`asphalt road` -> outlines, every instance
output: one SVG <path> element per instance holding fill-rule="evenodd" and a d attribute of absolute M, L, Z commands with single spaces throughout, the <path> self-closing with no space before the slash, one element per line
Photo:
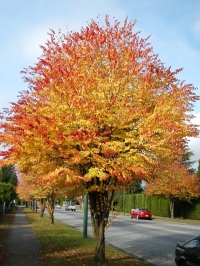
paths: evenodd
<path fill-rule="evenodd" d="M 130 217 L 120 215 L 115 218 L 111 227 L 107 229 L 105 234 L 107 243 L 111 244 L 120 249 L 130 253 L 139 258 L 155 265 L 160 266 L 175 266 L 174 257 L 176 242 L 183 241 L 200 234 L 200 227 L 191 225 L 172 223 L 150 220 L 142 220 L 130 219 Z M 63 206 L 62 209 L 56 209 L 54 213 L 55 218 L 63 223 L 71 226 L 83 232 L 83 211 L 78 210 L 76 211 L 65 211 Z M 88 214 L 88 229 L 87 227 L 88 236 L 92 236 L 92 232 L 90 214 Z"/>

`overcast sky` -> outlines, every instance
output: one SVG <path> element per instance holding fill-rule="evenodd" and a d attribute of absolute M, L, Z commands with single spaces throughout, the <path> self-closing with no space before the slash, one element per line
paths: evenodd
<path fill-rule="evenodd" d="M 141 31 L 141 37 L 146 37 L 151 35 L 150 41 L 155 53 L 158 53 L 161 60 L 167 67 L 171 66 L 172 70 L 184 67 L 184 69 L 177 77 L 181 80 L 194 85 L 197 89 L 196 93 L 200 95 L 200 0 L 93 0 L 72 0 L 74 1 L 63 0 L 0 0 L 0 104 L 0 113 L 4 107 L 9 107 L 11 102 L 16 102 L 20 91 L 27 89 L 27 84 L 22 81 L 20 72 L 24 67 L 33 66 L 36 62 L 42 51 L 38 45 L 44 45 L 48 37 L 49 29 L 60 30 L 64 33 L 71 31 L 79 31 L 82 26 L 86 26 L 90 19 L 96 20 L 98 15 L 101 15 L 103 25 L 106 13 L 122 22 L 128 16 L 129 20 L 137 20 L 135 31 Z M 191 139 L 189 146 L 194 155 L 191 159 L 196 160 L 200 160 L 200 139 Z M 196 102 L 194 107 L 195 123 L 200 124 L 200 102 Z M 197 168 L 198 163 L 194 163 L 194 168 Z"/>

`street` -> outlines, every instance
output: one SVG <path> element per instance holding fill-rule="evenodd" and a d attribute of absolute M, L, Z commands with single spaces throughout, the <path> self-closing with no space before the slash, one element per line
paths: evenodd
<path fill-rule="evenodd" d="M 139 258 L 159 266 L 171 266 L 175 265 L 174 258 L 174 254 L 176 242 L 186 240 L 194 236 L 199 234 L 199 226 L 186 225 L 186 224 L 169 223 L 151 220 L 140 220 L 132 219 L 128 216 L 119 215 L 114 220 L 112 225 L 107 229 L 105 234 L 106 238 L 106 242 Z M 83 211 L 78 210 L 74 212 L 70 211 L 65 211 L 63 206 L 62 209 L 55 209 L 54 215 L 56 219 L 63 223 L 71 226 L 83 232 Z M 87 227 L 88 236 L 92 236 L 90 213 L 88 213 L 88 229 Z"/>

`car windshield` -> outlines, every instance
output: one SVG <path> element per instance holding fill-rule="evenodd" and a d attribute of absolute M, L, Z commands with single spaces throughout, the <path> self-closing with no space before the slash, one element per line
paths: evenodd
<path fill-rule="evenodd" d="M 141 208 L 140 211 L 149 211 L 147 209 Z"/>
<path fill-rule="evenodd" d="M 190 249 L 199 250 L 199 246 L 200 244 L 198 239 L 194 239 L 188 242 L 184 245 L 185 247 Z"/>

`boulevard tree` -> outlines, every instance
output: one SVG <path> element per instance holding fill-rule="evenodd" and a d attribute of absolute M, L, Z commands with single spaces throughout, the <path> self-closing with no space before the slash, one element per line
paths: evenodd
<path fill-rule="evenodd" d="M 38 177 L 32 173 L 28 173 L 24 174 L 20 174 L 20 181 L 18 182 L 17 191 L 19 197 L 21 201 L 25 201 L 29 202 L 33 209 L 36 209 L 36 202 L 39 203 L 40 211 L 40 215 L 42 218 L 45 210 L 45 207 L 47 207 L 49 216 L 50 223 L 54 224 L 54 209 L 56 200 L 58 200 L 61 196 L 66 194 L 71 195 L 77 190 L 73 188 L 74 187 L 69 188 L 64 184 L 64 180 L 59 177 L 58 178 L 53 180 L 49 184 L 48 179 L 47 181 L 43 175 L 43 180 L 42 180 Z M 41 170 L 40 173 L 41 175 Z"/>
<path fill-rule="evenodd" d="M 40 184 L 47 184 L 52 187 L 58 180 L 63 180 L 66 187 L 76 195 L 81 195 L 83 190 L 88 193 L 93 231 L 96 241 L 95 258 L 100 261 L 105 261 L 105 229 L 115 193 L 133 180 L 147 180 L 155 176 L 151 170 L 158 162 L 165 162 L 184 153 L 185 138 L 198 135 L 197 126 L 191 123 L 193 102 L 199 99 L 194 92 L 195 88 L 191 85 L 178 80 L 175 75 L 182 69 L 173 71 L 165 67 L 153 50 L 149 43 L 149 38 L 143 39 L 139 37 L 139 32 L 134 32 L 135 22 L 126 20 L 122 23 L 116 20 L 111 22 L 106 15 L 104 27 L 97 21 L 92 20 L 85 28 L 81 28 L 80 32 L 56 33 L 52 30 L 49 34 L 49 39 L 45 46 L 41 46 L 43 53 L 34 66 L 24 69 L 25 79 L 29 86 L 28 90 L 21 93 L 19 101 L 12 104 L 11 108 L 2 114 L 0 139 L 7 149 L 0 154 L 3 158 L 2 165 L 17 164 L 22 172 L 31 171 L 37 175 Z"/>
<path fill-rule="evenodd" d="M 146 195 L 160 195 L 168 199 L 170 208 L 171 218 L 172 220 L 174 217 L 174 203 L 176 199 L 178 199 L 186 201 L 191 202 L 191 200 L 200 196 L 200 185 L 199 180 L 196 175 L 190 171 L 189 165 L 185 164 L 181 161 L 175 161 L 169 164 L 164 163 L 164 164 L 158 166 L 154 171 L 157 176 L 157 178 L 149 180 L 149 181 L 146 185 Z"/>
<path fill-rule="evenodd" d="M 197 172 L 197 176 L 200 180 L 200 160 L 198 160 L 198 165 Z"/>
<path fill-rule="evenodd" d="M 132 182 L 127 184 L 125 188 L 126 193 L 129 194 L 136 193 L 140 193 L 144 192 L 144 189 L 142 185 L 142 181 L 140 180 L 135 180 Z"/>
<path fill-rule="evenodd" d="M 191 161 L 191 157 L 193 154 L 186 146 L 185 149 L 185 154 L 183 155 L 182 162 L 184 164 L 187 166 L 190 173 L 194 173 L 197 171 L 193 168 L 193 164 L 195 163 L 195 161 Z"/>

